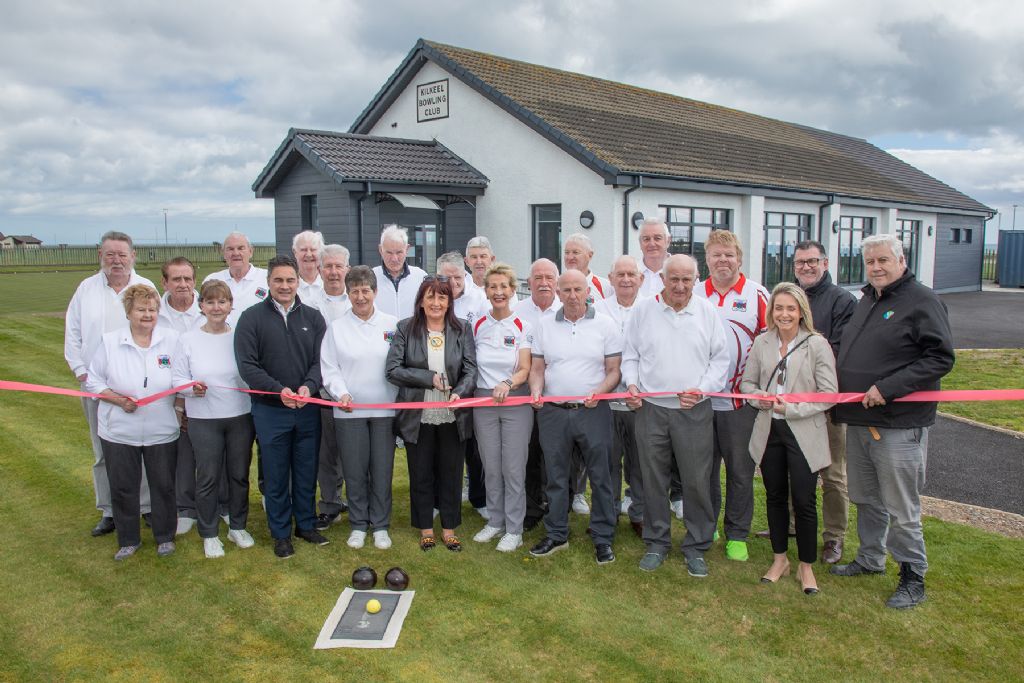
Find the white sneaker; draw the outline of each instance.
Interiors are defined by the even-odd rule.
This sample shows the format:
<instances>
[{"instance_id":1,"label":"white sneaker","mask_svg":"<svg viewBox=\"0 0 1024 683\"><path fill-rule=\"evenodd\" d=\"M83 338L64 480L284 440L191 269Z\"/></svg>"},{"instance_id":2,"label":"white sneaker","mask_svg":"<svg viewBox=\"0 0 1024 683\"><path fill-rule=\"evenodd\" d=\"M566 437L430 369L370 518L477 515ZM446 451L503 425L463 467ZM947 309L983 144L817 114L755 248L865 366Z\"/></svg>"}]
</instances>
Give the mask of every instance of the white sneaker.
<instances>
[{"instance_id":1,"label":"white sneaker","mask_svg":"<svg viewBox=\"0 0 1024 683\"><path fill-rule=\"evenodd\" d=\"M218 538L214 537L215 538L207 538L203 539L204 550L206 558L219 558L225 555L222 541Z\"/></svg>"},{"instance_id":2,"label":"white sneaker","mask_svg":"<svg viewBox=\"0 0 1024 683\"><path fill-rule=\"evenodd\" d=\"M347 544L350 548L359 549L364 547L367 531L353 530L348 539Z\"/></svg>"},{"instance_id":3,"label":"white sneaker","mask_svg":"<svg viewBox=\"0 0 1024 683\"><path fill-rule=\"evenodd\" d=\"M395 444L397 449L404 449L405 447L405 443L401 436L396 436Z\"/></svg>"},{"instance_id":4,"label":"white sneaker","mask_svg":"<svg viewBox=\"0 0 1024 683\"><path fill-rule=\"evenodd\" d=\"M628 511L632 504L632 500L630 496L625 496L621 502L620 510L620 514L624 515L628 515Z\"/></svg>"},{"instance_id":5,"label":"white sneaker","mask_svg":"<svg viewBox=\"0 0 1024 683\"><path fill-rule=\"evenodd\" d=\"M387 528L373 531L373 539L375 548L383 550L391 548L392 544Z\"/></svg>"},{"instance_id":6,"label":"white sneaker","mask_svg":"<svg viewBox=\"0 0 1024 683\"><path fill-rule=\"evenodd\" d=\"M462 490L462 494L461 499L464 503L469 501L469 491L468 486L464 486Z\"/></svg>"},{"instance_id":7,"label":"white sneaker","mask_svg":"<svg viewBox=\"0 0 1024 683\"><path fill-rule=\"evenodd\" d=\"M504 528L493 527L489 525L485 525L482 530L477 533L473 538L474 541L482 543L489 542L504 532Z\"/></svg>"},{"instance_id":8,"label":"white sneaker","mask_svg":"<svg viewBox=\"0 0 1024 683\"><path fill-rule=\"evenodd\" d=\"M590 515L590 508L584 495L582 494L576 494L573 499L572 506L573 512L583 515Z\"/></svg>"},{"instance_id":9,"label":"white sneaker","mask_svg":"<svg viewBox=\"0 0 1024 683\"><path fill-rule=\"evenodd\" d=\"M226 526L230 524L230 518L228 514L227 514L220 515L220 517Z\"/></svg>"},{"instance_id":10,"label":"white sneaker","mask_svg":"<svg viewBox=\"0 0 1024 683\"><path fill-rule=\"evenodd\" d=\"M486 507L481 507L479 508L475 508L476 511L485 521L489 521L489 513Z\"/></svg>"},{"instance_id":11,"label":"white sneaker","mask_svg":"<svg viewBox=\"0 0 1024 683\"><path fill-rule=\"evenodd\" d=\"M506 533L500 540L496 547L497 550L501 552L512 552L522 546L522 534L516 534Z\"/></svg>"},{"instance_id":12,"label":"white sneaker","mask_svg":"<svg viewBox=\"0 0 1024 683\"><path fill-rule=\"evenodd\" d=\"M177 525L175 535L178 536L186 534L191 531L196 523L195 519L187 517L177 517Z\"/></svg>"},{"instance_id":13,"label":"white sneaker","mask_svg":"<svg viewBox=\"0 0 1024 683\"><path fill-rule=\"evenodd\" d=\"M255 545L255 542L251 535L244 529L236 530L233 529L228 531L227 537L241 549L249 548Z\"/></svg>"},{"instance_id":14,"label":"white sneaker","mask_svg":"<svg viewBox=\"0 0 1024 683\"><path fill-rule=\"evenodd\" d=\"M433 508L432 518L436 520L439 515L439 509L435 508Z\"/></svg>"},{"instance_id":15,"label":"white sneaker","mask_svg":"<svg viewBox=\"0 0 1024 683\"><path fill-rule=\"evenodd\" d=\"M675 501L670 501L670 508L678 520L683 520L684 516L683 509L683 500L679 500Z\"/></svg>"},{"instance_id":16,"label":"white sneaker","mask_svg":"<svg viewBox=\"0 0 1024 683\"><path fill-rule=\"evenodd\" d=\"M261 495L261 504L264 511L266 511L266 499L265 495Z\"/></svg>"}]
</instances>

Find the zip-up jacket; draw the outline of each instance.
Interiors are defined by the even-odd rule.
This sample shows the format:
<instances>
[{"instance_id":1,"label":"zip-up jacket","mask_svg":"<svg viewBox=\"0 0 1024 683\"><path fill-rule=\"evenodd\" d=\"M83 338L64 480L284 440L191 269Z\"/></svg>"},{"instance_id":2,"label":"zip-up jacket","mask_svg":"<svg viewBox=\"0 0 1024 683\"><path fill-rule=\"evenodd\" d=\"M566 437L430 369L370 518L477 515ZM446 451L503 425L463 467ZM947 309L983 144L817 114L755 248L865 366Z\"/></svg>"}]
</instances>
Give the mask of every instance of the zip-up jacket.
<instances>
[{"instance_id":1,"label":"zip-up jacket","mask_svg":"<svg viewBox=\"0 0 1024 683\"><path fill-rule=\"evenodd\" d=\"M234 336L234 345L239 374L251 389L279 394L286 386L296 392L301 385L308 387L312 396L316 396L321 388L320 348L326 329L326 322L318 310L302 303L297 296L294 305L287 315L287 325L284 317L275 307L272 297L268 296L265 300L245 310L240 317ZM252 400L281 407L280 396L252 394Z\"/></svg>"},{"instance_id":2,"label":"zip-up jacket","mask_svg":"<svg viewBox=\"0 0 1024 683\"><path fill-rule=\"evenodd\" d=\"M814 327L831 345L834 356L838 358L843 331L857 304L857 299L852 293L834 284L828 271L825 271L823 277L815 284L804 290L809 301Z\"/></svg>"},{"instance_id":3,"label":"zip-up jacket","mask_svg":"<svg viewBox=\"0 0 1024 683\"><path fill-rule=\"evenodd\" d=\"M865 409L860 403L835 405L835 422L853 425L905 429L931 426L935 420L937 404L933 402L915 402L895 403L894 399L916 391L939 390L941 379L953 368L955 356L946 307L931 289L917 282L908 270L901 278L887 287L878 295L870 284L863 288L863 295L843 332L837 366L840 392L865 392L874 384L886 401L886 405Z\"/></svg>"}]
</instances>

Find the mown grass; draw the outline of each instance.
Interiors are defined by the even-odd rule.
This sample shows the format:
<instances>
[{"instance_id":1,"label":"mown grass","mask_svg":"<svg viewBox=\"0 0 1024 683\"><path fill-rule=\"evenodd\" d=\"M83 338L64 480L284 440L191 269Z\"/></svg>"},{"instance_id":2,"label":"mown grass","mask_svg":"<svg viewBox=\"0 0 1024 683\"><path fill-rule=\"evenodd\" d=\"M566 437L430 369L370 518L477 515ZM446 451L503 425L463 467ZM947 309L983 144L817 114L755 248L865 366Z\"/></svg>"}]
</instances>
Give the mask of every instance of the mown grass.
<instances>
[{"instance_id":1,"label":"mown grass","mask_svg":"<svg viewBox=\"0 0 1024 683\"><path fill-rule=\"evenodd\" d=\"M0 573L7 585L0 609L0 680L368 680L450 681L697 680L1010 680L1022 670L1024 579L1019 562L1024 542L927 518L925 525L932 568L928 575L929 601L916 610L898 613L882 606L896 582L892 565L888 576L843 580L817 569L822 594L807 599L791 578L771 587L757 582L772 557L767 541L751 541L749 563L727 562L720 544L709 553L710 578L690 579L677 554L654 575L637 571L643 548L623 521L618 528L616 564L598 568L585 533L587 518L573 515L570 550L538 561L521 552L508 556L467 540L483 523L467 506L462 532L468 543L464 553L419 552L409 521L407 480L403 452L397 454L392 550L346 548L347 523L327 531L333 544L318 549L299 542L296 556L285 563L273 557L265 520L254 487L249 527L259 545L243 552L228 544L222 560L205 560L195 532L180 540L178 553L159 561L146 531L142 552L124 564L114 563L115 539L88 537L97 514L93 507L88 436L77 399L0 392ZM364 563L383 571L396 564L408 569L417 596L395 650L311 650L319 629L355 567ZM0 326L0 378L72 386L61 356L62 321L54 316L6 315ZM754 528L765 528L763 491L758 485ZM851 520L847 556L855 549L855 520ZM684 530L676 523L672 535L680 542ZM527 534L527 548L542 532Z\"/></svg>"},{"instance_id":2,"label":"mown grass","mask_svg":"<svg viewBox=\"0 0 1024 683\"><path fill-rule=\"evenodd\" d=\"M943 389L1024 389L1024 348L1003 350L961 350L957 352L957 360L953 370L943 382ZM939 404L941 411L1024 433L1024 412L1020 401L1001 401L997 402L968 402Z\"/></svg>"}]
</instances>

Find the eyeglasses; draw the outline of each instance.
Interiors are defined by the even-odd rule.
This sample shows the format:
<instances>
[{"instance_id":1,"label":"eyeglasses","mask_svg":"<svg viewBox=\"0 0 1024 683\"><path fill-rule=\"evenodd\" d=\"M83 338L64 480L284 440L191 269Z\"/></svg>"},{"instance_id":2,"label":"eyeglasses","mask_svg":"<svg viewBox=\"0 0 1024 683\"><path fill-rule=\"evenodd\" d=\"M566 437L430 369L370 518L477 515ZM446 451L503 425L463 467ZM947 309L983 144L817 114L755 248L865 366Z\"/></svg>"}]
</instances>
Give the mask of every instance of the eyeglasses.
<instances>
[{"instance_id":1,"label":"eyeglasses","mask_svg":"<svg viewBox=\"0 0 1024 683\"><path fill-rule=\"evenodd\" d=\"M783 360L780 364L777 377L777 384L784 386L786 382L786 375L788 360Z\"/></svg>"},{"instance_id":2,"label":"eyeglasses","mask_svg":"<svg viewBox=\"0 0 1024 683\"><path fill-rule=\"evenodd\" d=\"M439 282L446 283L450 281L449 276L428 275L424 278L423 282Z\"/></svg>"},{"instance_id":3,"label":"eyeglasses","mask_svg":"<svg viewBox=\"0 0 1024 683\"><path fill-rule=\"evenodd\" d=\"M822 260L821 258L810 258L808 259L803 259L795 260L794 264L796 268L809 267L817 267Z\"/></svg>"}]
</instances>

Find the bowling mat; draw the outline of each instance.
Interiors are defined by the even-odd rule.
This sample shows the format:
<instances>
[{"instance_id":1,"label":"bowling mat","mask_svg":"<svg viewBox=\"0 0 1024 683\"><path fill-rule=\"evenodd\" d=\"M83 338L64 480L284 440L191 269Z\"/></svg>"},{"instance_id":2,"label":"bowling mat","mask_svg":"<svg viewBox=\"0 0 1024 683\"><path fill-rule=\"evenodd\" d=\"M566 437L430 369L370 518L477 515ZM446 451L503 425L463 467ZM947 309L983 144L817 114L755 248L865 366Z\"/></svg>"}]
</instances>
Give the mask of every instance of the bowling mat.
<instances>
[{"instance_id":1,"label":"bowling mat","mask_svg":"<svg viewBox=\"0 0 1024 683\"><path fill-rule=\"evenodd\" d=\"M356 590L346 586L326 620L314 645L314 649L349 648L395 648L405 618L410 608L415 592L408 590L399 592L388 590ZM381 605L380 611L375 614L367 613L366 606L370 599L377 599Z\"/></svg>"}]
</instances>

